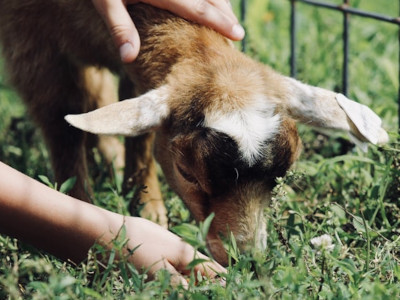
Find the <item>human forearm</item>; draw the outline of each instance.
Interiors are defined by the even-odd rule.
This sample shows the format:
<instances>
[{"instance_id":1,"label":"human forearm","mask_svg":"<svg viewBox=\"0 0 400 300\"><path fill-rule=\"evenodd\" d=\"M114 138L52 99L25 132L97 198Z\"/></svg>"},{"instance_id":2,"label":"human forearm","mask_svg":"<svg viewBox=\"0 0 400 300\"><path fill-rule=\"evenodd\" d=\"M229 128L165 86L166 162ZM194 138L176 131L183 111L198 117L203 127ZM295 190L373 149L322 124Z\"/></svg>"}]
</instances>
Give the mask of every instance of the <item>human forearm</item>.
<instances>
[{"instance_id":1,"label":"human forearm","mask_svg":"<svg viewBox=\"0 0 400 300\"><path fill-rule=\"evenodd\" d=\"M62 194L20 173L0 162L0 232L19 238L35 246L46 250L58 257L78 262L86 257L88 249L100 238L103 242L110 241L114 238L123 223L123 216L110 212Z\"/></svg>"}]
</instances>

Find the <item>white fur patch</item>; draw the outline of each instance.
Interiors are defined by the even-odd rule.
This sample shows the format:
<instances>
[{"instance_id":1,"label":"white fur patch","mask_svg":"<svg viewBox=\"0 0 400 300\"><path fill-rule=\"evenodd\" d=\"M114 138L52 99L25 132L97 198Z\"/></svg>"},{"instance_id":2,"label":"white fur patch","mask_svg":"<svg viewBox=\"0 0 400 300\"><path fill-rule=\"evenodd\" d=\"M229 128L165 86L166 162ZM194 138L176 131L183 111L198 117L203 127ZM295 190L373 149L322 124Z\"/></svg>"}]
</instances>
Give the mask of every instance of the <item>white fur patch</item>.
<instances>
[{"instance_id":1,"label":"white fur patch","mask_svg":"<svg viewBox=\"0 0 400 300\"><path fill-rule=\"evenodd\" d=\"M244 159L248 162L250 166L254 164L261 154L260 150L262 145L266 140L270 139L278 132L280 123L280 118L279 114L274 115L274 105L268 102L264 96L258 96L244 108L231 109L230 111L223 111L211 110L205 113L205 118L204 125L224 133L230 136L237 142L240 151Z\"/></svg>"}]
</instances>

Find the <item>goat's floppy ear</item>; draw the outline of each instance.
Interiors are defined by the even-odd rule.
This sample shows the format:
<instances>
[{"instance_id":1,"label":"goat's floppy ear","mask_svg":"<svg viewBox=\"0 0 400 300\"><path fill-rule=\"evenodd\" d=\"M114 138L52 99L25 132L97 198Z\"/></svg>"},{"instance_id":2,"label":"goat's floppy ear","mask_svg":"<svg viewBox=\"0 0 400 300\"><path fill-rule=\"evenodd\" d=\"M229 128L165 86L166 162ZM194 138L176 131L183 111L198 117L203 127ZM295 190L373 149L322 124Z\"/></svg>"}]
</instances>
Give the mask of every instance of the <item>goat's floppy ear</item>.
<instances>
[{"instance_id":1,"label":"goat's floppy ear","mask_svg":"<svg viewBox=\"0 0 400 300\"><path fill-rule=\"evenodd\" d=\"M389 138L385 130L381 127L382 121L371 109L366 106L351 100L341 94L336 93L320 88L307 85L288 77L284 77L282 88L285 89L284 94L284 103L285 109L289 115L303 123L313 126L326 128L339 129L347 131L358 140L362 142L369 142L375 144L380 144L388 142Z\"/></svg>"},{"instance_id":2,"label":"goat's floppy ear","mask_svg":"<svg viewBox=\"0 0 400 300\"><path fill-rule=\"evenodd\" d=\"M96 134L132 136L136 136L146 132L159 126L169 113L168 100L168 92L166 87L162 87L148 92L136 98L126 100L108 105L93 111L87 113L75 115L69 115L65 116L66 121L75 127L88 132Z\"/></svg>"}]
</instances>

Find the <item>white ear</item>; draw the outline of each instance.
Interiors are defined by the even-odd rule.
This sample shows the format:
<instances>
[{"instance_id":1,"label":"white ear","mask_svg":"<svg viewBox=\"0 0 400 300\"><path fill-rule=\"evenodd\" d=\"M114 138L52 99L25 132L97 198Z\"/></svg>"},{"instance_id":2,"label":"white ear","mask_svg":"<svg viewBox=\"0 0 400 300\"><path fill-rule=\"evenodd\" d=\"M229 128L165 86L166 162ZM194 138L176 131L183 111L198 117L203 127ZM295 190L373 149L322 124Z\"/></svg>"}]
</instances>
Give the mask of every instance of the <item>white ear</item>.
<instances>
[{"instance_id":1,"label":"white ear","mask_svg":"<svg viewBox=\"0 0 400 300\"><path fill-rule=\"evenodd\" d=\"M168 99L168 89L164 86L135 98L111 104L93 111L87 113L76 115L69 115L65 116L66 121L75 127L88 132L96 134L132 136L136 136L158 127L167 116L169 112Z\"/></svg>"},{"instance_id":2,"label":"white ear","mask_svg":"<svg viewBox=\"0 0 400 300\"><path fill-rule=\"evenodd\" d=\"M340 94L323 89L307 85L291 78L285 77L285 84L287 87L286 93L288 97L286 100L286 111L293 117L306 124L313 126L343 130L347 131L361 142L369 142L375 144L380 144L388 142L389 138L385 130L381 127L382 123L381 119L372 110L366 106L351 100Z\"/></svg>"}]
</instances>

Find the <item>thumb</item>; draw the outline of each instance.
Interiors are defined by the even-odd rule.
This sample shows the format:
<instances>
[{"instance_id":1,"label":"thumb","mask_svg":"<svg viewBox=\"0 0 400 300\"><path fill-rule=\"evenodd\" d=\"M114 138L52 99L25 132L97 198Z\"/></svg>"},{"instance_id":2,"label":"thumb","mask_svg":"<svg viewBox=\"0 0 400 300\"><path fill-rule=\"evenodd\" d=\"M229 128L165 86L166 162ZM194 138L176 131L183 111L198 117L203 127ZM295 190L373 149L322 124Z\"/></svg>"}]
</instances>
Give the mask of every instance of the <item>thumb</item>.
<instances>
[{"instance_id":1,"label":"thumb","mask_svg":"<svg viewBox=\"0 0 400 300\"><path fill-rule=\"evenodd\" d=\"M115 45L118 47L122 62L129 63L136 59L140 48L140 39L135 26L122 0L92 0L95 7L105 22L107 26Z\"/></svg>"}]
</instances>

